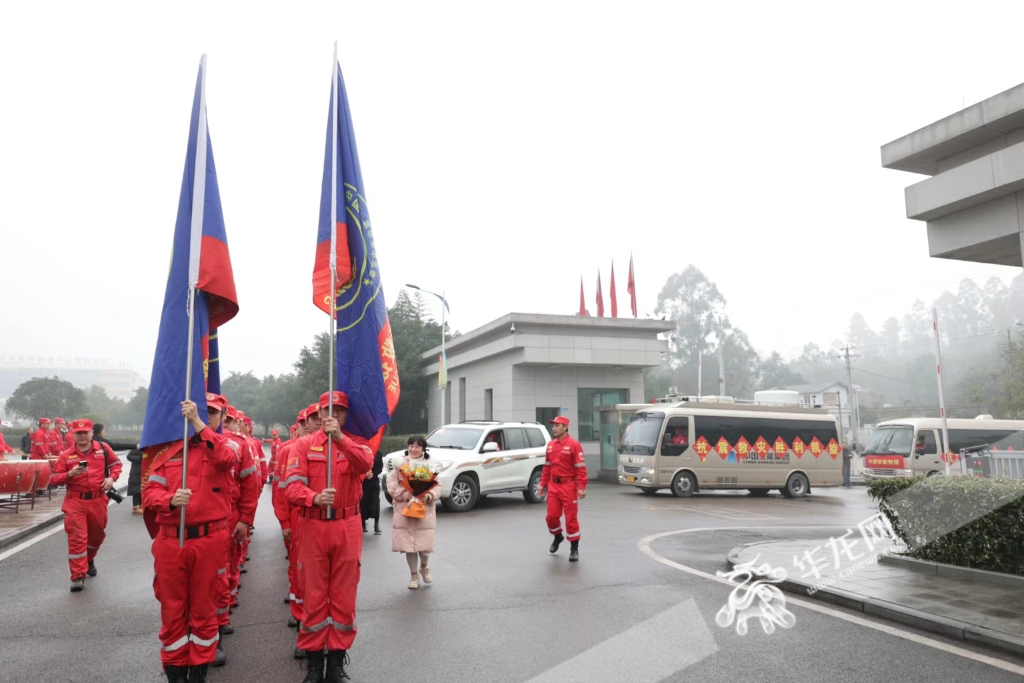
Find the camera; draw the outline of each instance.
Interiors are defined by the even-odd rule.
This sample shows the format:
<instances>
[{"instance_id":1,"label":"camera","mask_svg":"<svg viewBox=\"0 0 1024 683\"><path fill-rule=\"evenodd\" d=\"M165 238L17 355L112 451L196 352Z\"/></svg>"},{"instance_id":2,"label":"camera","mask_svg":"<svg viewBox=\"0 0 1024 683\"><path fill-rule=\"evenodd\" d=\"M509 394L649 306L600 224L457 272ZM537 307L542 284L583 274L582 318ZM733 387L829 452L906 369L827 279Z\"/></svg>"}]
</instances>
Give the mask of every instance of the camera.
<instances>
[{"instance_id":1,"label":"camera","mask_svg":"<svg viewBox=\"0 0 1024 683\"><path fill-rule=\"evenodd\" d=\"M110 490L106 492L106 496L111 500L115 501L117 504L121 504L124 500L124 496L120 494L114 489L110 489Z\"/></svg>"}]
</instances>

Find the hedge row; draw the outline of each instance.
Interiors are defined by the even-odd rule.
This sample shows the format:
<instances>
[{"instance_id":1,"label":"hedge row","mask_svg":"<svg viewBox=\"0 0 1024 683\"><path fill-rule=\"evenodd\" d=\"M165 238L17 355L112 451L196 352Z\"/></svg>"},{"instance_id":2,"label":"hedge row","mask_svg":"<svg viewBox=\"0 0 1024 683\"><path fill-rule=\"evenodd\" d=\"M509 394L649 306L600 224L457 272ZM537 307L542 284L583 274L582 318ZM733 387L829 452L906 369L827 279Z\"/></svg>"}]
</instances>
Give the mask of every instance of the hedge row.
<instances>
[{"instance_id":1,"label":"hedge row","mask_svg":"<svg viewBox=\"0 0 1024 683\"><path fill-rule=\"evenodd\" d=\"M879 503L879 509L890 521L896 534L908 549L907 555L922 560L1024 576L1024 480L1000 478L985 479L971 476L936 476L927 478L895 478L872 482L868 494Z\"/></svg>"}]
</instances>

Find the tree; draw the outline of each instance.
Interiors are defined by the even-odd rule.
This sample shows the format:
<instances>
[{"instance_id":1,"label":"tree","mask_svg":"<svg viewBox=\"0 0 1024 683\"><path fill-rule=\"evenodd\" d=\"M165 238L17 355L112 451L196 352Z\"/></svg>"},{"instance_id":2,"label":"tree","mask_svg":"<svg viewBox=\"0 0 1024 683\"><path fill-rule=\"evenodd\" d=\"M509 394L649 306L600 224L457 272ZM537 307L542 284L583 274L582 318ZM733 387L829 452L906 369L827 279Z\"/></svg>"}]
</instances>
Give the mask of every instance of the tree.
<instances>
[{"instance_id":1,"label":"tree","mask_svg":"<svg viewBox=\"0 0 1024 683\"><path fill-rule=\"evenodd\" d=\"M85 395L83 391L73 386L70 382L54 377L52 378L33 378L19 385L5 404L5 411L23 418L35 420L41 417L73 416L82 413L85 407Z\"/></svg>"},{"instance_id":2,"label":"tree","mask_svg":"<svg viewBox=\"0 0 1024 683\"><path fill-rule=\"evenodd\" d=\"M440 324L429 318L425 318L423 301L417 291L415 299L402 290L389 312L389 316L401 381L402 392L400 401L392 418L390 431L398 434L423 432L427 429L426 410L429 392L437 388L421 373L427 362L421 356L429 350L440 345L441 329ZM446 326L445 337L449 341L453 336Z\"/></svg>"},{"instance_id":3,"label":"tree","mask_svg":"<svg viewBox=\"0 0 1024 683\"><path fill-rule=\"evenodd\" d=\"M671 275L659 294L655 313L675 321L676 329L668 334L673 367L691 363L695 369L697 354L706 353L711 345L708 338L715 334L722 334L729 324L724 314L726 301L714 283L710 282L702 272L691 264L681 272Z\"/></svg>"},{"instance_id":4,"label":"tree","mask_svg":"<svg viewBox=\"0 0 1024 683\"><path fill-rule=\"evenodd\" d=\"M900 323L895 317L891 317L884 321L881 335L883 344L885 345L885 352L889 355L895 357L900 354Z\"/></svg>"},{"instance_id":5,"label":"tree","mask_svg":"<svg viewBox=\"0 0 1024 683\"><path fill-rule=\"evenodd\" d=\"M137 427L143 425L148 399L148 387L140 387L135 390L134 396L127 402L124 419L125 426Z\"/></svg>"},{"instance_id":6,"label":"tree","mask_svg":"<svg viewBox=\"0 0 1024 683\"><path fill-rule=\"evenodd\" d=\"M251 371L244 373L233 371L221 382L221 393L227 397L231 405L242 411L256 423L265 424L266 419L262 411L263 407L262 397L263 393L261 380L255 376Z\"/></svg>"},{"instance_id":7,"label":"tree","mask_svg":"<svg viewBox=\"0 0 1024 683\"><path fill-rule=\"evenodd\" d=\"M911 311L903 316L901 328L901 338L904 348L919 354L931 340L932 328L931 312L927 310L921 300L916 300L912 306ZM1024 285L1024 278L1021 283Z\"/></svg>"},{"instance_id":8,"label":"tree","mask_svg":"<svg viewBox=\"0 0 1024 683\"><path fill-rule=\"evenodd\" d=\"M802 384L806 382L803 376L798 372L789 367L778 352L773 352L769 357L760 363L760 377L762 389L781 388L792 385Z\"/></svg>"}]
</instances>

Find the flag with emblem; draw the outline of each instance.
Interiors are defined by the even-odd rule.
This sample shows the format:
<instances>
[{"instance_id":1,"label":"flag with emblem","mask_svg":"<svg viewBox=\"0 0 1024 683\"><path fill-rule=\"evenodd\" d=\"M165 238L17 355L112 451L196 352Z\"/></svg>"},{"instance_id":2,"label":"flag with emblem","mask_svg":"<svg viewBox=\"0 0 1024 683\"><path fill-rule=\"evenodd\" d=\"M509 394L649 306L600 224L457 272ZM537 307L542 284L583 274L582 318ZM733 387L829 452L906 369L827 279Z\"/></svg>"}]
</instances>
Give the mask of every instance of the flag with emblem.
<instances>
[{"instance_id":1,"label":"flag with emblem","mask_svg":"<svg viewBox=\"0 0 1024 683\"><path fill-rule=\"evenodd\" d=\"M347 393L350 405L345 430L368 439L375 450L400 398L399 372L382 284L380 265L365 195L348 99L340 66L334 59L316 252L313 276L313 299L317 307L330 314L332 269L335 277L336 352L337 356L335 389Z\"/></svg>"},{"instance_id":2,"label":"flag with emblem","mask_svg":"<svg viewBox=\"0 0 1024 683\"><path fill-rule=\"evenodd\" d=\"M186 397L186 375L191 375L190 400L196 403L200 417L206 419L207 375L210 361L218 362L216 350L211 359L211 335L216 349L216 330L239 312L207 120L206 103L206 58L203 54L195 88L184 171L173 238L171 257L149 389L146 413L140 445L145 454L142 464L144 486L151 468L172 457L181 449L184 427L180 404ZM193 288L195 292L193 311L193 335L189 340L189 300ZM189 344L192 348L192 372L187 371Z\"/></svg>"}]
</instances>

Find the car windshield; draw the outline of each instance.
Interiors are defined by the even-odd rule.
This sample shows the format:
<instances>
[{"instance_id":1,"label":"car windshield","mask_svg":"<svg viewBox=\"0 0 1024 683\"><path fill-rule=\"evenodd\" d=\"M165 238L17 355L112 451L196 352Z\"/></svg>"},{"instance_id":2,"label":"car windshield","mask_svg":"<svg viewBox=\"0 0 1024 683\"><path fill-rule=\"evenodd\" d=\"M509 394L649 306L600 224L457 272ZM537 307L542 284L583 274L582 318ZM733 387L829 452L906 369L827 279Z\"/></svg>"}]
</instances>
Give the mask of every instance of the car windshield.
<instances>
[{"instance_id":1,"label":"car windshield","mask_svg":"<svg viewBox=\"0 0 1024 683\"><path fill-rule=\"evenodd\" d=\"M664 419L664 413L655 412L653 413L637 413L627 425L619 451L621 453L634 453L654 455Z\"/></svg>"},{"instance_id":2,"label":"car windshield","mask_svg":"<svg viewBox=\"0 0 1024 683\"><path fill-rule=\"evenodd\" d=\"M459 427L441 427L427 437L428 447L462 450L470 450L476 447L483 432L482 429Z\"/></svg>"},{"instance_id":3,"label":"car windshield","mask_svg":"<svg viewBox=\"0 0 1024 683\"><path fill-rule=\"evenodd\" d=\"M875 429L872 433L864 452L866 454L888 454L909 456L911 451L913 436L913 429L908 426L888 426Z\"/></svg>"}]
</instances>

